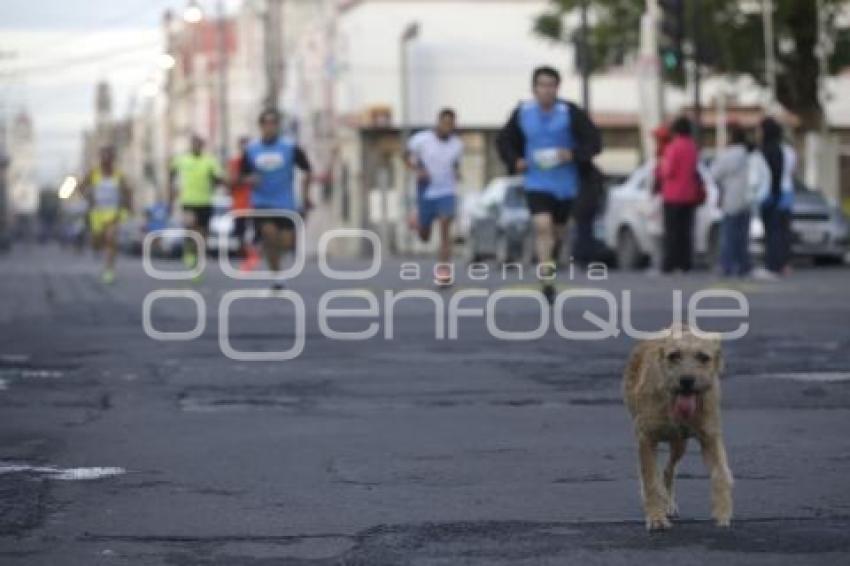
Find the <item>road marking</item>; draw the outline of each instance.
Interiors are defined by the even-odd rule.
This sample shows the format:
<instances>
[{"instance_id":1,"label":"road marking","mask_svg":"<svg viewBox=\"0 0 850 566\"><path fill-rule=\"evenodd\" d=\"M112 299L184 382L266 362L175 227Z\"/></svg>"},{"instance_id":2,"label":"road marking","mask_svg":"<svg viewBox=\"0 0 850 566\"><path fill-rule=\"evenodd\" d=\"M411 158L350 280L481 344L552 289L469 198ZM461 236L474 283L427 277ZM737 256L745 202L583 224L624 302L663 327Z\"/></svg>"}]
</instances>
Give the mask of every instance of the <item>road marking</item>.
<instances>
[{"instance_id":1,"label":"road marking","mask_svg":"<svg viewBox=\"0 0 850 566\"><path fill-rule=\"evenodd\" d=\"M90 467L70 468L64 469L51 466L34 466L26 464L4 463L0 461L0 474L23 473L27 472L44 475L51 479L63 481L83 481L94 480L126 473L125 469L118 467Z\"/></svg>"},{"instance_id":2,"label":"road marking","mask_svg":"<svg viewBox=\"0 0 850 566\"><path fill-rule=\"evenodd\" d=\"M781 379L808 382L828 383L850 381L850 372L800 372L796 373L786 373L766 374L755 376L759 378Z\"/></svg>"}]
</instances>

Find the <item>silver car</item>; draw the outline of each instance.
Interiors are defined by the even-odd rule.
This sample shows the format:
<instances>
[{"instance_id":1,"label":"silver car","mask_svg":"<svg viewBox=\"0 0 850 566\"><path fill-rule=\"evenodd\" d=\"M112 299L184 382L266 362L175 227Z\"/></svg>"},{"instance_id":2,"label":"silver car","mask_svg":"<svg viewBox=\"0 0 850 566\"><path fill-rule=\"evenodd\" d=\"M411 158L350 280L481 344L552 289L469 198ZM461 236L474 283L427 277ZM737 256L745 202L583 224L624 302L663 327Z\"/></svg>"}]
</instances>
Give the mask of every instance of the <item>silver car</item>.
<instances>
[{"instance_id":1,"label":"silver car","mask_svg":"<svg viewBox=\"0 0 850 566\"><path fill-rule=\"evenodd\" d=\"M812 190L797 180L795 187L795 196L792 208L792 254L797 257L811 258L818 264L841 263L848 252L850 240L850 225L847 218L837 206L833 206L821 193ZM764 227L760 218L755 214L751 224L751 251L757 255L764 254Z\"/></svg>"},{"instance_id":2,"label":"silver car","mask_svg":"<svg viewBox=\"0 0 850 566\"><path fill-rule=\"evenodd\" d=\"M531 216L528 210L524 194L522 177L500 177L492 180L482 192L467 197L464 202L462 216L468 219L467 238L468 256L471 261L478 262L491 257L505 263L525 261L530 251Z\"/></svg>"}]
</instances>

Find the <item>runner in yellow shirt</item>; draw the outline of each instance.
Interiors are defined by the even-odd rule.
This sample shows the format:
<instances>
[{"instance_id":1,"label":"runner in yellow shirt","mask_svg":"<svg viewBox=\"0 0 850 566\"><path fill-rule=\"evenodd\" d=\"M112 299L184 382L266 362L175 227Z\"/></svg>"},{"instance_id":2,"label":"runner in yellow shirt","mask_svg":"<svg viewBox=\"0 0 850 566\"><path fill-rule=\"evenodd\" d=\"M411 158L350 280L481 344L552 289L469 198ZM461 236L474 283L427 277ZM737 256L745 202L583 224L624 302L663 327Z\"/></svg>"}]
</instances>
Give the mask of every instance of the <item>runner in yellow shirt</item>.
<instances>
[{"instance_id":1,"label":"runner in yellow shirt","mask_svg":"<svg viewBox=\"0 0 850 566\"><path fill-rule=\"evenodd\" d=\"M169 210L173 210L173 205L179 194L179 200L182 207L184 227L200 234L202 240L206 242L208 226L212 212L212 199L216 184L221 183L223 178L222 168L216 159L204 151L204 139L193 134L190 152L176 157L173 161L170 169L169 186ZM196 265L199 253L203 253L203 250L198 250L195 243L191 238L187 238L184 247L183 259L188 268L192 268Z\"/></svg>"},{"instance_id":2,"label":"runner in yellow shirt","mask_svg":"<svg viewBox=\"0 0 850 566\"><path fill-rule=\"evenodd\" d=\"M104 284L111 284L115 278L114 268L117 254L117 238L119 224L127 219L131 206L131 192L123 176L115 167L115 151L111 146L105 146L100 153L100 164L87 173L81 185L81 193L89 201L89 226L94 250L105 250L105 265L102 277Z\"/></svg>"}]
</instances>

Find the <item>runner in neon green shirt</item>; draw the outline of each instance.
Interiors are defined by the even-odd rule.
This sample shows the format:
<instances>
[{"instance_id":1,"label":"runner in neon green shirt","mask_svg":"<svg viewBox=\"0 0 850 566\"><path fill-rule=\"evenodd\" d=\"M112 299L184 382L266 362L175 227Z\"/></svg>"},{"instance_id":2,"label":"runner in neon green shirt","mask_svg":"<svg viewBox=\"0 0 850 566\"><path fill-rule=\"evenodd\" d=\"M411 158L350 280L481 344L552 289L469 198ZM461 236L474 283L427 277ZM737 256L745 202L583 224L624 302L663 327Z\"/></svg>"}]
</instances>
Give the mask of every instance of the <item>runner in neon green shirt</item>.
<instances>
[{"instance_id":1,"label":"runner in neon green shirt","mask_svg":"<svg viewBox=\"0 0 850 566\"><path fill-rule=\"evenodd\" d=\"M116 157L114 146L101 147L99 164L87 173L81 185L81 193L89 202L89 214L88 221L94 249L98 251L104 250L105 264L101 280L107 285L115 281L115 264L118 247L118 231L120 224L128 218L132 201L130 189L123 174L116 167Z\"/></svg>"},{"instance_id":2,"label":"runner in neon green shirt","mask_svg":"<svg viewBox=\"0 0 850 566\"><path fill-rule=\"evenodd\" d=\"M221 183L223 178L222 168L214 157L203 151L205 141L195 134L191 141L191 151L175 158L170 169L169 190L169 207L171 211L179 188L179 199L182 207L184 225L187 229L199 233L205 243L210 218L212 213L212 198L216 184ZM198 253L194 240L187 238L184 248L184 262L190 269L196 265Z\"/></svg>"}]
</instances>

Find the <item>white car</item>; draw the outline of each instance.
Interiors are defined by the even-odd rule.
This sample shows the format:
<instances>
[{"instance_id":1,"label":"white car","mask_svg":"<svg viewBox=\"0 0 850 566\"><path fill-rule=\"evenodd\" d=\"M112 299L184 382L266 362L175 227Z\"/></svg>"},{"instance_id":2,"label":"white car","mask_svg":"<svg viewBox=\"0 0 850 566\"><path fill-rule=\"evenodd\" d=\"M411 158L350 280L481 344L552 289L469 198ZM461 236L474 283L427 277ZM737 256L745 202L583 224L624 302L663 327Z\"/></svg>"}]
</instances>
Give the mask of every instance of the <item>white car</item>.
<instances>
[{"instance_id":1,"label":"white car","mask_svg":"<svg viewBox=\"0 0 850 566\"><path fill-rule=\"evenodd\" d=\"M644 266L649 258L658 253L663 226L660 198L652 193L650 185L651 172L655 162L648 162L637 169L621 184L612 187L609 191L603 220L605 245L616 253L617 263L621 269L636 269ZM707 263L713 264L719 251L720 224L722 213L718 206L719 191L707 168L701 165L699 171L705 185L707 194L706 202L697 209L694 230L694 246L697 256L704 258Z\"/></svg>"},{"instance_id":2,"label":"white car","mask_svg":"<svg viewBox=\"0 0 850 566\"><path fill-rule=\"evenodd\" d=\"M212 205L213 209L208 228L207 244L207 248L210 253L218 253L220 247L226 247L229 253L234 253L239 249L240 244L234 232L235 226L233 218L227 214L231 209L232 201L231 197L222 191L214 193Z\"/></svg>"}]
</instances>

